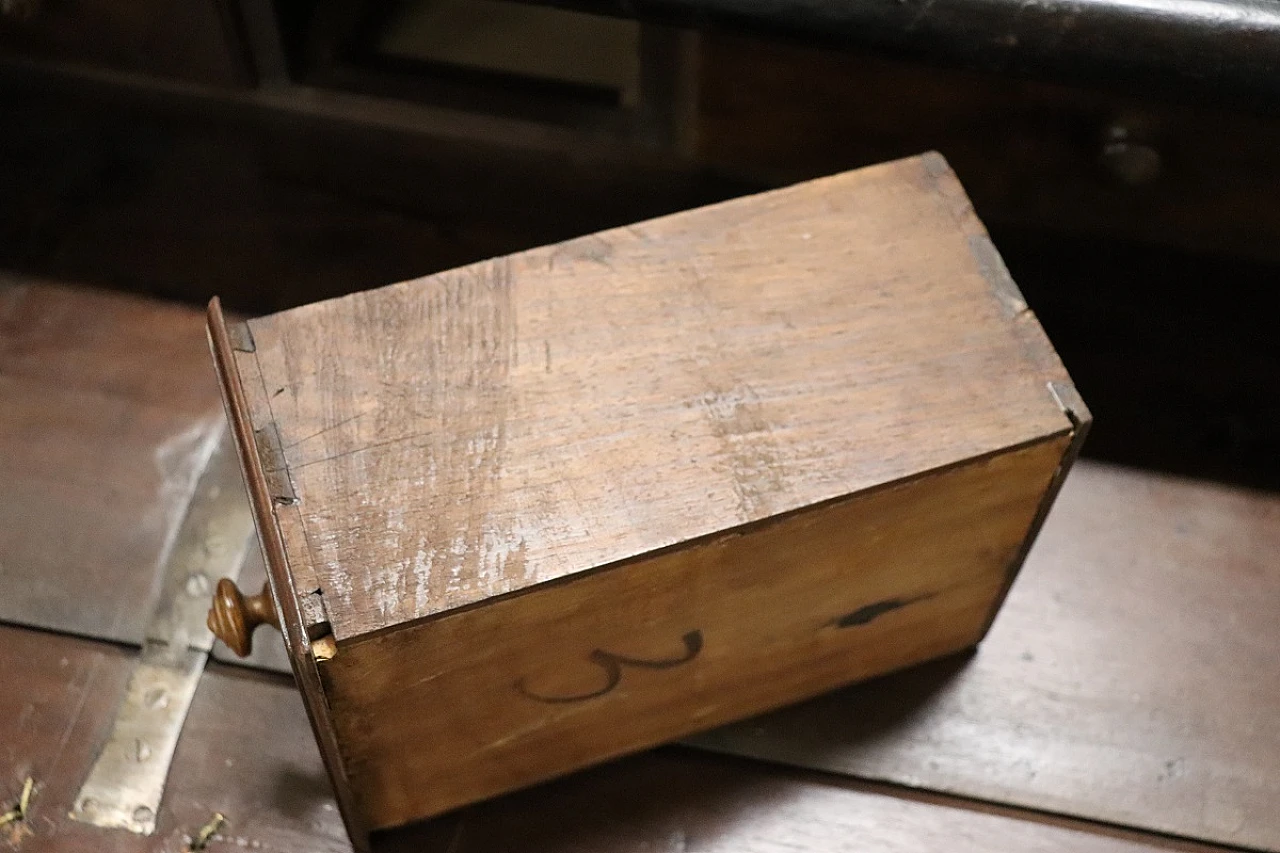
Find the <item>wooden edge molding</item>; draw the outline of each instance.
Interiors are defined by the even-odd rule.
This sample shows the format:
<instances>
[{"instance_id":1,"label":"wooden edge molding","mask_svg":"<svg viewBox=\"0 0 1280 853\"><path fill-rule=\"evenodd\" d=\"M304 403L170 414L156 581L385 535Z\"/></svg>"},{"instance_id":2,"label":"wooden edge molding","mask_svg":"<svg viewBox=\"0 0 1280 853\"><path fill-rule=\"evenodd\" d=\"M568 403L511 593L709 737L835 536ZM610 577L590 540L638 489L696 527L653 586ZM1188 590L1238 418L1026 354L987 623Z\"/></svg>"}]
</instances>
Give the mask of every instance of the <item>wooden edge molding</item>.
<instances>
[{"instance_id":1,"label":"wooden edge molding","mask_svg":"<svg viewBox=\"0 0 1280 853\"><path fill-rule=\"evenodd\" d=\"M346 827L357 853L369 853L369 833L362 815L357 808L330 716L330 712L303 620L300 605L290 578L287 558L257 446L241 377L235 363L233 349L253 353L252 337L246 322L237 324L235 333L229 331L218 297L214 297L208 306L207 329L213 360L251 506L267 571L268 583L278 611L279 622L293 671Z\"/></svg>"}]
</instances>

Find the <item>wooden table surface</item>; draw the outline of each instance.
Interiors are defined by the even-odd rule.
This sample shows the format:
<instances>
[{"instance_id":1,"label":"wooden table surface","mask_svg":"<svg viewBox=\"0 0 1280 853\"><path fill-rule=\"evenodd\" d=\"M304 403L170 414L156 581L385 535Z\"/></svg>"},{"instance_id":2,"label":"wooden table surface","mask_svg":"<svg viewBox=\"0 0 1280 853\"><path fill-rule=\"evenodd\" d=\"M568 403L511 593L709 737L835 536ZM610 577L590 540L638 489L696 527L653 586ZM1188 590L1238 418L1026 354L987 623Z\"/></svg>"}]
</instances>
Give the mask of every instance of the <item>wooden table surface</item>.
<instances>
[{"instance_id":1,"label":"wooden table surface","mask_svg":"<svg viewBox=\"0 0 1280 853\"><path fill-rule=\"evenodd\" d=\"M0 620L29 623L57 630L139 644L153 592L152 583L165 548L185 509L222 414L199 315L184 307L84 290L40 286L0 276L0 556ZM92 589L92 607L81 597L67 592Z\"/></svg>"},{"instance_id":2,"label":"wooden table surface","mask_svg":"<svg viewBox=\"0 0 1280 853\"><path fill-rule=\"evenodd\" d=\"M1103 851L1249 849L1280 851L1280 732L1280 498L1085 462L1073 474L994 630L975 656L929 664L705 737L703 745L753 754L754 760L685 747L667 747L477 806L378 840L377 850L592 851L970 850ZM0 289L0 619L0 750L0 811L29 775L38 783L27 820L0 828L0 851L175 851L217 810L229 821L207 850L340 851L349 849L297 694L287 676L214 662L203 678L174 760L156 834L148 838L74 823L65 817L107 731L137 651L122 626L145 615L156 564L183 506L166 470L191 471L199 451L186 443L183 464L159 450L220 416L197 311L96 293L22 284Z\"/></svg>"},{"instance_id":3,"label":"wooden table surface","mask_svg":"<svg viewBox=\"0 0 1280 853\"><path fill-rule=\"evenodd\" d=\"M832 851L1005 850L1124 853L1152 850L1208 851L1216 848L1087 822L998 807L966 799L925 794L831 775L715 755L686 747L666 747L489 802L379 839L374 849L389 851L657 851ZM25 827L0 838L23 852L132 853L143 850L177 853L216 810L227 816L227 825L210 850L312 851L326 853L350 850L297 694L285 678L215 663L206 671L172 766L157 833L150 838L78 824L64 817L105 733L131 664L132 652L110 644L10 627L0 627L0 680L23 688L0 692L0 781L15 799L27 774L38 782Z\"/></svg>"},{"instance_id":4,"label":"wooden table surface","mask_svg":"<svg viewBox=\"0 0 1280 853\"><path fill-rule=\"evenodd\" d=\"M1259 849L1280 850L1280 586L1280 499L1083 461L1071 474L992 631L971 660L946 660L704 736L698 742L765 759Z\"/></svg>"}]
</instances>

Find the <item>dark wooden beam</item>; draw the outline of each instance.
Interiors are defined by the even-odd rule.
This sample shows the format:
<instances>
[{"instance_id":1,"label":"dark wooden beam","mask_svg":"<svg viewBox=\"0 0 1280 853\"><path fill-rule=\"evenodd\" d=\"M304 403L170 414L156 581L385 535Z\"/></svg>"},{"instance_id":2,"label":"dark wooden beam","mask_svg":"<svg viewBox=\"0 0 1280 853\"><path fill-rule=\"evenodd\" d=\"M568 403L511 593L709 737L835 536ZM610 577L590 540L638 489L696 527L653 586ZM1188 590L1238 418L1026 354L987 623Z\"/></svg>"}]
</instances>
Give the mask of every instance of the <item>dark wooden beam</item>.
<instances>
[{"instance_id":1,"label":"dark wooden beam","mask_svg":"<svg viewBox=\"0 0 1280 853\"><path fill-rule=\"evenodd\" d=\"M1280 5L1266 0L804 0L532 0L546 4L706 29L745 30L846 49L867 49L893 55L983 70L1163 94L1196 95L1269 109L1280 103Z\"/></svg>"}]
</instances>

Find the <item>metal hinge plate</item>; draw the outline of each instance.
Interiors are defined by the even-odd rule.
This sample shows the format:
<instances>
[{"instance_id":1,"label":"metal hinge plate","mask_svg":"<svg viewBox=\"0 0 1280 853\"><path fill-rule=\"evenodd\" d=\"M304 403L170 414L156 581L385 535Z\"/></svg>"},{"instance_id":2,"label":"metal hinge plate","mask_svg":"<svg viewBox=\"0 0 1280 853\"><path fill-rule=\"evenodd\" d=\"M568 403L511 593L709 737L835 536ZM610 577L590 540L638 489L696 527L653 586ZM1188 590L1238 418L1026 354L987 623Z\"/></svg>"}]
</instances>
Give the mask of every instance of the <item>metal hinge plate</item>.
<instances>
[{"instance_id":1,"label":"metal hinge plate","mask_svg":"<svg viewBox=\"0 0 1280 853\"><path fill-rule=\"evenodd\" d=\"M219 577L235 577L254 534L252 514L245 497L234 445L225 428L207 462L164 565L161 592L147 624L141 657L129 681L109 735L75 801L70 817L96 826L122 828L147 836L154 832L169 768L189 709L214 640L204 622L213 585Z\"/></svg>"}]
</instances>

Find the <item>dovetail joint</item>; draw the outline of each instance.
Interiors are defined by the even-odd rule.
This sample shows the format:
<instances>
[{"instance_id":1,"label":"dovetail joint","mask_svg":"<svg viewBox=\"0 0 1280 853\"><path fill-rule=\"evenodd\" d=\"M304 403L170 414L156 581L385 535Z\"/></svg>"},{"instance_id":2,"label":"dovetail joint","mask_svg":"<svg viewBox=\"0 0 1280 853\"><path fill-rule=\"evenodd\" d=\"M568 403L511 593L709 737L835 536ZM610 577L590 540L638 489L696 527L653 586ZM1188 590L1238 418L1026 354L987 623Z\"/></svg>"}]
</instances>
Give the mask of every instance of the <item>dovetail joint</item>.
<instances>
[{"instance_id":1,"label":"dovetail joint","mask_svg":"<svg viewBox=\"0 0 1280 853\"><path fill-rule=\"evenodd\" d=\"M1091 415L1080 394L1072 383L1053 380L1047 383L1048 391L1060 409L1077 430L1091 422Z\"/></svg>"},{"instance_id":2,"label":"dovetail joint","mask_svg":"<svg viewBox=\"0 0 1280 853\"><path fill-rule=\"evenodd\" d=\"M277 425L272 422L254 432L255 441L270 496L275 504L285 506L297 504L297 498L288 472Z\"/></svg>"},{"instance_id":3,"label":"dovetail joint","mask_svg":"<svg viewBox=\"0 0 1280 853\"><path fill-rule=\"evenodd\" d=\"M233 350L248 353L256 353L256 345L251 330L246 322L231 323L227 328L228 338Z\"/></svg>"}]
</instances>

